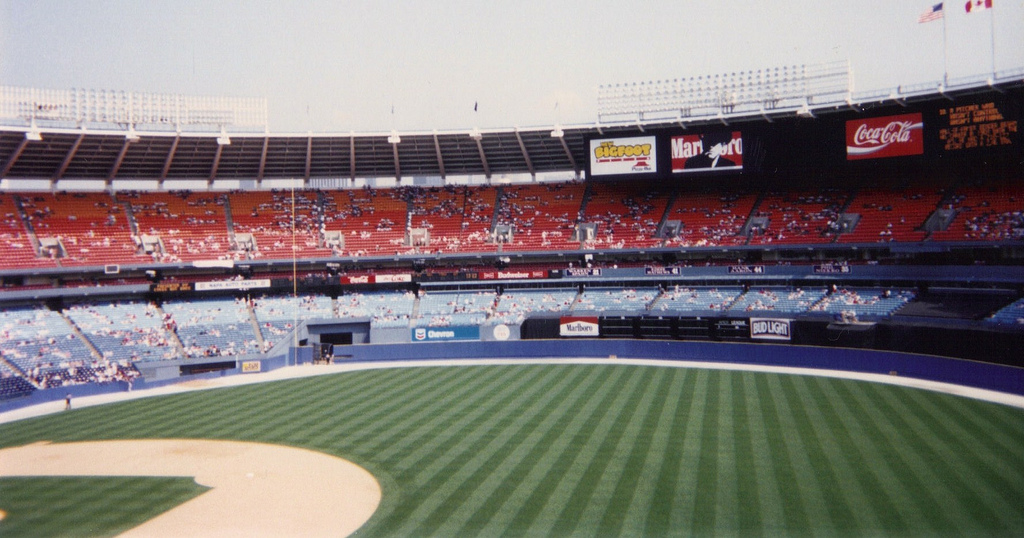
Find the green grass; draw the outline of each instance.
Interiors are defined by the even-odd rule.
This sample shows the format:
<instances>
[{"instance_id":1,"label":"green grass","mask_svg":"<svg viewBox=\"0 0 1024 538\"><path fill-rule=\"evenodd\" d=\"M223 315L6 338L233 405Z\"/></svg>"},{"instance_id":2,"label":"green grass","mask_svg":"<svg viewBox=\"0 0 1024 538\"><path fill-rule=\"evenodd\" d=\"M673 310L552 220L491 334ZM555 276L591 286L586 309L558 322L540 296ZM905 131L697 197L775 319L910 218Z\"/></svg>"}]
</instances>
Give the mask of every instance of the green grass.
<instances>
[{"instance_id":1,"label":"green grass","mask_svg":"<svg viewBox=\"0 0 1024 538\"><path fill-rule=\"evenodd\" d=\"M134 527L208 490L188 478L136 477L0 477L0 502L8 515L0 524L0 533L4 536L60 536L73 537L114 536Z\"/></svg>"},{"instance_id":2,"label":"green grass","mask_svg":"<svg viewBox=\"0 0 1024 538\"><path fill-rule=\"evenodd\" d=\"M525 536L812 535L1024 535L1024 410L913 389L848 380L745 372L617 365L507 365L374 370L153 398L77 410L0 427L0 447L45 440L62 441L132 438L205 438L268 442L309 448L351 459L373 473L384 487L381 507L359 534L363 536ZM12 513L8 521L0 522L0 536L53 534L42 528L8 526L18 511L63 507L52 499L79 479L46 481L18 507L8 502L6 482L0 484L0 507ZM94 504L119 511L119 491L99 487ZM125 490L150 487L127 482Z\"/></svg>"}]
</instances>

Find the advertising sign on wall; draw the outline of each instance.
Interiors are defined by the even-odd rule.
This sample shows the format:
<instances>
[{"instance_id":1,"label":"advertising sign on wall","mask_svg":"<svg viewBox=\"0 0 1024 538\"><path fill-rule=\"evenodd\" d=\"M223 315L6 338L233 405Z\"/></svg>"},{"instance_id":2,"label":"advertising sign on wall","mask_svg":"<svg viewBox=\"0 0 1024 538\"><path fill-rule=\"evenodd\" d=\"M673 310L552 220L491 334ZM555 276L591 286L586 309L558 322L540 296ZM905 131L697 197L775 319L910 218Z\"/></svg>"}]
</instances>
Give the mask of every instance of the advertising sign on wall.
<instances>
[{"instance_id":1,"label":"advertising sign on wall","mask_svg":"<svg viewBox=\"0 0 1024 538\"><path fill-rule=\"evenodd\" d=\"M791 320L787 319L765 318L750 318L750 337L753 339L778 340L791 340Z\"/></svg>"},{"instance_id":2,"label":"advertising sign on wall","mask_svg":"<svg viewBox=\"0 0 1024 538\"><path fill-rule=\"evenodd\" d=\"M253 280L240 280L222 281L200 282L195 283L195 291L239 290L243 290L268 288L272 285L269 279L255 279Z\"/></svg>"},{"instance_id":3,"label":"advertising sign on wall","mask_svg":"<svg viewBox=\"0 0 1024 538\"><path fill-rule=\"evenodd\" d=\"M657 173L657 158L656 137L652 136L608 139L594 139L590 141L590 172L591 176L640 174Z\"/></svg>"},{"instance_id":4,"label":"advertising sign on wall","mask_svg":"<svg viewBox=\"0 0 1024 538\"><path fill-rule=\"evenodd\" d=\"M597 317L587 316L564 316L560 318L560 336L567 337L594 337L599 336L599 326Z\"/></svg>"},{"instance_id":5,"label":"advertising sign on wall","mask_svg":"<svg viewBox=\"0 0 1024 538\"><path fill-rule=\"evenodd\" d=\"M922 114L918 113L852 120L846 122L847 160L871 159L904 156L921 155L924 151L924 140Z\"/></svg>"},{"instance_id":6,"label":"advertising sign on wall","mask_svg":"<svg viewBox=\"0 0 1024 538\"><path fill-rule=\"evenodd\" d=\"M480 340L480 333L479 326L456 326L452 327L440 327L418 328L412 329L412 338L413 342L427 342L446 341L469 340Z\"/></svg>"},{"instance_id":7,"label":"advertising sign on wall","mask_svg":"<svg viewBox=\"0 0 1024 538\"><path fill-rule=\"evenodd\" d=\"M672 173L681 173L721 171L741 171L743 164L743 143L741 131L715 132L672 136L671 141Z\"/></svg>"}]
</instances>

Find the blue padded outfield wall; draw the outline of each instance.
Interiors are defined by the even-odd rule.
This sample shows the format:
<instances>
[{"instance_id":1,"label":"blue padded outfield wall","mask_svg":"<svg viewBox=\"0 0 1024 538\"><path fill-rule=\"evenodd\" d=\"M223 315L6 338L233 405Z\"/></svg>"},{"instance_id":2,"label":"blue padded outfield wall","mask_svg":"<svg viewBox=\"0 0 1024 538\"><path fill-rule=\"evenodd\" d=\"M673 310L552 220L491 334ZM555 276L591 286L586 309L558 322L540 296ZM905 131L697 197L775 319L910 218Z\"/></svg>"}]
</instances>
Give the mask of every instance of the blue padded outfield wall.
<instances>
[{"instance_id":1,"label":"blue padded outfield wall","mask_svg":"<svg viewBox=\"0 0 1024 538\"><path fill-rule=\"evenodd\" d=\"M358 344L339 348L336 363L351 362L498 358L507 359L550 358L627 358L675 361L697 361L838 370L900 376L948 383L1024 395L1024 368L973 361L899 352L844 348L831 348L782 344L632 340L590 338L584 339L434 342L373 344ZM137 380L132 389L139 390L192 380L247 374L242 363L261 362L259 371L266 372L282 367L313 362L314 354L311 346L287 348L286 352L263 359L238 359L234 368L217 371L149 381ZM69 393L74 397L129 390L128 383L118 383L83 385L36 391L29 396L0 403L0 410L9 410L35 404L60 401Z\"/></svg>"},{"instance_id":2,"label":"blue padded outfield wall","mask_svg":"<svg viewBox=\"0 0 1024 538\"><path fill-rule=\"evenodd\" d=\"M1017 394L1024 394L1024 369L1015 367L965 360L897 352L842 348L828 348L782 344L661 341L596 339L532 340L446 343L374 344L345 347L346 361L429 360L481 358L602 358L606 357L730 363L827 369L901 376L956 384Z\"/></svg>"}]
</instances>

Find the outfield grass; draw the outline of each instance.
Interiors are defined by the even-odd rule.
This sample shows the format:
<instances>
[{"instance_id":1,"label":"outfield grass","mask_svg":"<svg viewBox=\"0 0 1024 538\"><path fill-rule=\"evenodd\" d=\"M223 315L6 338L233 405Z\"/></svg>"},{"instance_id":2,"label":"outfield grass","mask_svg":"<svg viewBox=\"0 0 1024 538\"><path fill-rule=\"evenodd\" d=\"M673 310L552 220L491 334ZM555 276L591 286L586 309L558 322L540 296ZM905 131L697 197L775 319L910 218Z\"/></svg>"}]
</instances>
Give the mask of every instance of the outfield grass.
<instances>
[{"instance_id":1,"label":"outfield grass","mask_svg":"<svg viewBox=\"0 0 1024 538\"><path fill-rule=\"evenodd\" d=\"M779 535L1024 535L1024 410L915 389L832 378L662 367L615 365L511 365L382 369L151 398L91 408L0 426L0 447L39 441L151 438L204 438L267 442L310 448L350 459L372 472L383 486L383 502L360 536L638 535L655 536L703 534ZM27 505L63 509L45 490L67 491L63 480L31 479L42 486ZM0 523L0 535L41 535L46 531ZM89 492L117 511L120 491ZM7 482L0 482L0 507L9 510Z\"/></svg>"},{"instance_id":2,"label":"outfield grass","mask_svg":"<svg viewBox=\"0 0 1024 538\"><path fill-rule=\"evenodd\" d=\"M128 530L208 490L190 478L140 477L7 477L0 479L0 502L8 515L0 524L0 536L48 536L81 537L113 536Z\"/></svg>"}]
</instances>

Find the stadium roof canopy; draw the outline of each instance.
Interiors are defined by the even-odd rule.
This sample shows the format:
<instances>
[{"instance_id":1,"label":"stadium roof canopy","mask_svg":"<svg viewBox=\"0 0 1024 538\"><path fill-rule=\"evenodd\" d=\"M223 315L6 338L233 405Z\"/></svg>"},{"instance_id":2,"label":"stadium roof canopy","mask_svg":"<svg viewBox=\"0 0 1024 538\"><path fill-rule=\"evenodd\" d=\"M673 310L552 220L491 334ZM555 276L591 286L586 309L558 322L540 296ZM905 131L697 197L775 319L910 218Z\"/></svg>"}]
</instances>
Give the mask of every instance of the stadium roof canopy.
<instances>
[{"instance_id":1,"label":"stadium roof canopy","mask_svg":"<svg viewBox=\"0 0 1024 538\"><path fill-rule=\"evenodd\" d=\"M681 129L699 126L771 121L781 118L863 110L879 104L905 103L1019 87L1024 79L1024 69L1001 77L966 80L954 85L932 85L850 96L841 101L810 107L800 106L708 116L585 125L411 133L283 134L207 130L193 133L165 130L137 130L133 127L53 126L34 121L29 125L0 124L0 179L48 180L52 182L81 180L124 181L207 180L286 180L382 178L482 176L489 178L506 174L539 175L551 172L571 172L581 178L587 162L586 140L590 137L632 135L655 129Z\"/></svg>"}]
</instances>

